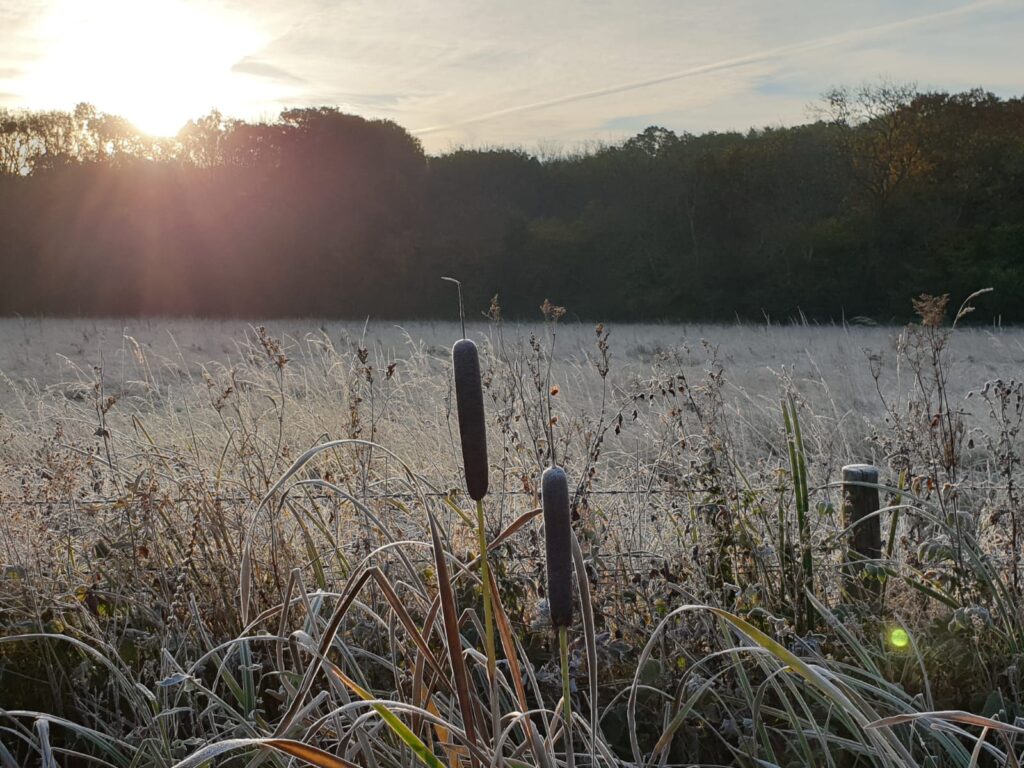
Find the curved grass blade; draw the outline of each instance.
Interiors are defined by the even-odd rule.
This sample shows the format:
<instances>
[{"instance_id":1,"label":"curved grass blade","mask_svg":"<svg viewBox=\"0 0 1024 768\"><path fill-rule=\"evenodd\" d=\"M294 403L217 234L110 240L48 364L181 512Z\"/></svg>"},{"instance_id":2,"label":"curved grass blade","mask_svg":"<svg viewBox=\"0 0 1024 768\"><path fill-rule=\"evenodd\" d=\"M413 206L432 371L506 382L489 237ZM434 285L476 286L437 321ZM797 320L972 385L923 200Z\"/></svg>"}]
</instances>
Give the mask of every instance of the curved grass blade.
<instances>
[{"instance_id":1,"label":"curved grass blade","mask_svg":"<svg viewBox=\"0 0 1024 768\"><path fill-rule=\"evenodd\" d=\"M349 445L356 446L369 447L394 459L405 472L412 483L417 484L418 478L406 462L387 448L371 441L356 439L340 439L324 442L309 449L296 459L293 463L274 483L265 494L257 506L247 527L242 549L239 582L240 613L242 626L247 626L251 607L252 573L252 541L256 526L256 520L260 512L274 495L306 464L317 455L325 451Z\"/></svg>"},{"instance_id":2,"label":"curved grass blade","mask_svg":"<svg viewBox=\"0 0 1024 768\"><path fill-rule=\"evenodd\" d=\"M215 743L202 748L183 760L175 764L172 768L199 768L216 757L230 751L250 747L258 747L273 750L299 759L318 768L361 768L356 764L330 754L318 748L289 739L271 738L244 738L242 739L231 739Z\"/></svg>"},{"instance_id":3,"label":"curved grass blade","mask_svg":"<svg viewBox=\"0 0 1024 768\"><path fill-rule=\"evenodd\" d=\"M448 573L447 564L434 515L428 509L428 518L431 534L438 587L449 657L456 685L456 692L464 722L464 730L470 743L476 743L476 733L465 662L461 652L461 638L459 630L459 614Z\"/></svg>"},{"instance_id":4,"label":"curved grass blade","mask_svg":"<svg viewBox=\"0 0 1024 768\"><path fill-rule=\"evenodd\" d=\"M446 768L443 764L416 735L409 727L383 704L375 702L374 697L336 667L332 667L330 671L344 684L361 698L369 703L391 729L413 752L421 761L430 768Z\"/></svg>"}]
</instances>

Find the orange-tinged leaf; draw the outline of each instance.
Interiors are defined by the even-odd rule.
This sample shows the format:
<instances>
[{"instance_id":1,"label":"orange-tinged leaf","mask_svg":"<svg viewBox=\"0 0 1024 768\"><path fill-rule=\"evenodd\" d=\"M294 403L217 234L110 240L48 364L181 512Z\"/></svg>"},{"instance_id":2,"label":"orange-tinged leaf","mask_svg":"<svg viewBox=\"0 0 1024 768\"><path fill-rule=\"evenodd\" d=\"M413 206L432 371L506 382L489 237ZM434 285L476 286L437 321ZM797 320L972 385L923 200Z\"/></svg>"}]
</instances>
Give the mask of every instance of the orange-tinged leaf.
<instances>
[{"instance_id":1,"label":"orange-tinged leaf","mask_svg":"<svg viewBox=\"0 0 1024 768\"><path fill-rule=\"evenodd\" d=\"M994 730L1019 734L1024 733L1023 728L959 710L949 710L897 715L884 718L869 723L866 727L873 729L893 726L919 720L936 720L976 726Z\"/></svg>"},{"instance_id":2,"label":"orange-tinged leaf","mask_svg":"<svg viewBox=\"0 0 1024 768\"><path fill-rule=\"evenodd\" d=\"M295 741L284 739L268 739L264 744L274 749L305 761L319 768L358 768L355 764L326 752L318 748Z\"/></svg>"}]
</instances>

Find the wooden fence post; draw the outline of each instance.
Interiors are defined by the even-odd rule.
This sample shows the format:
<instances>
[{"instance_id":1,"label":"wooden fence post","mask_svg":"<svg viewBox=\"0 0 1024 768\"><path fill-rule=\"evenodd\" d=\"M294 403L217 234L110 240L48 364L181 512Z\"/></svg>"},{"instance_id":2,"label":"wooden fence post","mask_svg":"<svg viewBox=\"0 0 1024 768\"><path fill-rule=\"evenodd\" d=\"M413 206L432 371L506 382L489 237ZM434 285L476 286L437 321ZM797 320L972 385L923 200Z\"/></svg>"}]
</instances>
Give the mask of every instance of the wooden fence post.
<instances>
[{"instance_id":1,"label":"wooden fence post","mask_svg":"<svg viewBox=\"0 0 1024 768\"><path fill-rule=\"evenodd\" d=\"M879 515L863 520L880 508L877 484L880 473L876 467L864 464L845 465L842 470L842 502L844 526L849 529L845 562L843 568L843 590L845 598L875 602L880 595L881 581L864 573L865 560L877 560L881 554L881 523Z\"/></svg>"}]
</instances>

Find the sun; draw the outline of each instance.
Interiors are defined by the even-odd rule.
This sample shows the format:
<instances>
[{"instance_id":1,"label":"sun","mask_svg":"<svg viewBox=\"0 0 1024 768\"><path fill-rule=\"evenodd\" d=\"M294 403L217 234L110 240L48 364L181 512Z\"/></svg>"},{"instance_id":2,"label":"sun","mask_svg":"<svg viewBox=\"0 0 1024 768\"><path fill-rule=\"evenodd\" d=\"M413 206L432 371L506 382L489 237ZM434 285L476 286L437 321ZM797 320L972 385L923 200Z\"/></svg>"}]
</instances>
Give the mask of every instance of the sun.
<instances>
[{"instance_id":1,"label":"sun","mask_svg":"<svg viewBox=\"0 0 1024 768\"><path fill-rule=\"evenodd\" d=\"M127 118L140 130L155 135L173 135L191 118L199 117L215 108L227 113L248 112L251 104L267 100L261 82L231 71L236 62L260 50L268 40L249 22L185 0L104 0L100 1L60 0L40 22L36 34L42 55L28 71L21 88L31 108L68 108L78 102L90 102L100 110Z\"/></svg>"}]
</instances>

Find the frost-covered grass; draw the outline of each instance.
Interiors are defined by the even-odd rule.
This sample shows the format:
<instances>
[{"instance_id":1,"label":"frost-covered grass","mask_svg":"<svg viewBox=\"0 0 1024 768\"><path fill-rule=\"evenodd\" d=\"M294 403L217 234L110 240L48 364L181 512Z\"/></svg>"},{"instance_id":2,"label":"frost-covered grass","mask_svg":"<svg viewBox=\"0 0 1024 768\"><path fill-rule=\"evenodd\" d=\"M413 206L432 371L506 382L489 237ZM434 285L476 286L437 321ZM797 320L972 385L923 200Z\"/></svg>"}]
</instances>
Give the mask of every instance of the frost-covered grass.
<instances>
[{"instance_id":1,"label":"frost-covered grass","mask_svg":"<svg viewBox=\"0 0 1024 768\"><path fill-rule=\"evenodd\" d=\"M558 650L546 621L538 482L552 450L569 475L575 513L577 587L584 591L569 638L576 764L920 765L1014 764L1015 734L992 731L973 756L978 728L947 716L878 724L883 719L960 708L1010 724L1018 716L1022 643L1019 516L1022 331L1001 329L631 325L471 323L467 333L481 348L491 471L485 510L499 659L491 691L485 647L475 506L464 492L450 359L458 323L267 321L264 328L240 321L0 320L0 457L0 765L245 765L256 756L280 766L311 744L345 765L565 764ZM840 592L846 534L837 484L842 465L869 462L881 468L883 556L866 570L882 586L879 604L856 603ZM797 421L784 428L782 401Z\"/></svg>"}]
</instances>

